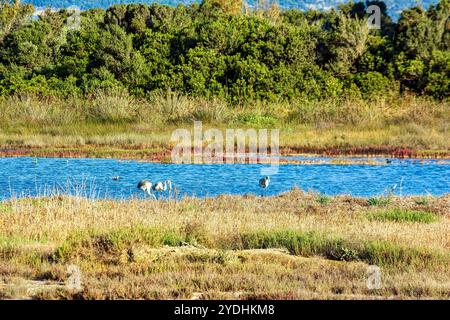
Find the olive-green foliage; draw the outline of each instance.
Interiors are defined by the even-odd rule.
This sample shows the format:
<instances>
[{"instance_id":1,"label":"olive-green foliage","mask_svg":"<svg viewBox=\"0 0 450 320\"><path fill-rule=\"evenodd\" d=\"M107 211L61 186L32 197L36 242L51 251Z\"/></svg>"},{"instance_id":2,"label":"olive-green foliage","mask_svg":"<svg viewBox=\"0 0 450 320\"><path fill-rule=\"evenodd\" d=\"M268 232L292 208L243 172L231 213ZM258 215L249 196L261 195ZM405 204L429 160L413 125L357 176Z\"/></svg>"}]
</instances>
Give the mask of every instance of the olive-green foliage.
<instances>
[{"instance_id":1,"label":"olive-green foliage","mask_svg":"<svg viewBox=\"0 0 450 320\"><path fill-rule=\"evenodd\" d=\"M27 17L29 17L33 12L33 6L28 4L21 5L20 1L16 0L12 1L6 0L0 0L0 44L2 44L3 39L11 33L15 29L22 25Z\"/></svg>"},{"instance_id":2,"label":"olive-green foliage","mask_svg":"<svg viewBox=\"0 0 450 320\"><path fill-rule=\"evenodd\" d=\"M224 12L233 14L237 14L241 12L243 4L243 0L204 0L202 4L204 6L208 6L222 10Z\"/></svg>"},{"instance_id":3,"label":"olive-green foliage","mask_svg":"<svg viewBox=\"0 0 450 320\"><path fill-rule=\"evenodd\" d=\"M449 95L450 61L449 55L450 43L450 1L446 0L441 0L436 7L431 6L427 12L420 7L412 8L404 11L399 20L394 44L398 49L398 55L396 58L397 78L407 87L412 88L418 91L423 91L431 95L438 97L444 97Z\"/></svg>"},{"instance_id":4,"label":"olive-green foliage","mask_svg":"<svg viewBox=\"0 0 450 320\"><path fill-rule=\"evenodd\" d=\"M419 7L404 10L397 24L388 17L384 3L376 1L341 5L339 9L325 12L291 10L281 11L275 6L254 10L243 9L241 0L209 0L197 5L171 7L156 4L148 5L141 4L115 5L106 10L96 9L82 12L80 29L67 28L69 12L62 10L55 12L47 11L36 19L28 19L34 8L19 2L0 1L0 96L29 93L45 96L91 95L98 91L126 91L138 97L148 97L154 90L170 90L184 94L209 98L220 97L236 104L257 100L278 102L299 98L312 101L349 95L369 100L388 93L410 90L442 99L449 97L450 85L449 26L450 0L443 0L426 11ZM366 24L366 7L376 3L382 7L382 30L369 30Z\"/></svg>"}]
</instances>

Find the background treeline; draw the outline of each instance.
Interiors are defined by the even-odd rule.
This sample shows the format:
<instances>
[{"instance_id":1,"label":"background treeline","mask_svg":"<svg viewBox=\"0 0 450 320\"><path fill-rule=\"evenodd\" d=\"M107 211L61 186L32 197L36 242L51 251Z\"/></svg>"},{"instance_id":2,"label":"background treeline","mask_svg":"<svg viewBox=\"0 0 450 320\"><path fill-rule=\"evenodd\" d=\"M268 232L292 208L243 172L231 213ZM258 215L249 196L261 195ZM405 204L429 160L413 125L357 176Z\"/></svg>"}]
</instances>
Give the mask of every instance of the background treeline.
<instances>
[{"instance_id":1,"label":"background treeline","mask_svg":"<svg viewBox=\"0 0 450 320\"><path fill-rule=\"evenodd\" d=\"M38 8L44 8L48 7L57 8L67 8L70 6L75 5L83 10L95 8L101 8L106 9L115 4L126 4L136 2L147 4L157 3L167 5L176 6L180 4L190 5L195 2L200 4L202 0L123 0L23 0L23 2L32 4ZM294 9L307 10L311 9L324 10L335 7L342 3L348 1L338 0L245 0L245 3L249 6L255 8L269 2L277 1L280 7L287 9ZM389 14L396 20L398 19L399 13L406 8L410 8L420 3L423 7L428 9L430 5L434 5L440 0L384 0L387 6Z\"/></svg>"},{"instance_id":2,"label":"background treeline","mask_svg":"<svg viewBox=\"0 0 450 320\"><path fill-rule=\"evenodd\" d=\"M187 95L206 98L220 98L234 104L250 101L289 101L296 99L313 101L338 97L353 97L371 100L381 96L396 95L406 92L446 99L450 93L450 0L442 0L427 10L417 7L404 10L395 24L388 15L384 2L349 3L329 12L290 10L281 10L275 4L256 10L242 10L242 0L206 0L199 4L170 6L134 4L113 6L106 10L94 9L83 11L80 18L81 28L76 28L78 19L65 10L54 12L49 11L35 19L30 18L34 11L33 6L2 0L0 7L0 96L7 96L28 93L44 96L88 96L100 91L125 91L137 97L146 97L156 91L175 91ZM366 24L366 7L372 4L379 5L382 11L382 30L369 30Z\"/></svg>"}]
</instances>

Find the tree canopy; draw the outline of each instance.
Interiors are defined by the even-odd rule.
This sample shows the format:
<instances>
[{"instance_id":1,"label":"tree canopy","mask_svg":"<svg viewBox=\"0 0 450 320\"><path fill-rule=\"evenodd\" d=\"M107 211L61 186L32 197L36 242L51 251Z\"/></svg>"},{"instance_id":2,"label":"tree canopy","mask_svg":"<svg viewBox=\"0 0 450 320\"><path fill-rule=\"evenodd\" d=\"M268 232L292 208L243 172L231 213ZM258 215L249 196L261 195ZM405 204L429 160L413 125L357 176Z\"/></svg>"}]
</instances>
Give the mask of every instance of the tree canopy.
<instances>
[{"instance_id":1,"label":"tree canopy","mask_svg":"<svg viewBox=\"0 0 450 320\"><path fill-rule=\"evenodd\" d=\"M43 95L84 95L99 89L106 90L120 88L138 96L144 96L155 90L175 90L189 95L209 97L218 96L233 102L251 100L287 100L298 97L309 99L350 95L355 95L368 99L391 92L408 91L441 99L448 98L450 90L450 0L442 0L427 10L417 7L404 10L395 24L386 13L386 6L381 1L367 1L363 3L349 3L329 12L290 10L281 10L273 5L260 12L244 9L241 0L206 0L200 4L172 7L155 4L148 5L142 4L115 5L106 9L92 9L81 12L79 28L68 28L68 22L75 14L66 10L52 11L48 10L36 18L31 17L34 11L32 6L15 1L1 0L0 8L0 96L30 92ZM373 4L379 5L382 10L382 28L377 30L368 29L366 8Z\"/></svg>"}]
</instances>

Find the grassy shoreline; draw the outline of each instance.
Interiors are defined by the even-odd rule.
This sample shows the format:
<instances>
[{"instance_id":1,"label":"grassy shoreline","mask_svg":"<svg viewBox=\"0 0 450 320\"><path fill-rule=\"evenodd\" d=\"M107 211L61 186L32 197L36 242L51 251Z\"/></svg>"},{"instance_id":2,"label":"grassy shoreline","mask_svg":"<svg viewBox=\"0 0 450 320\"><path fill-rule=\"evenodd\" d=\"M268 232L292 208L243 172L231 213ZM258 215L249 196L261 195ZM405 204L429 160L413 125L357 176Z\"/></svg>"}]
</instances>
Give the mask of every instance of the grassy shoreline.
<instances>
[{"instance_id":1,"label":"grassy shoreline","mask_svg":"<svg viewBox=\"0 0 450 320\"><path fill-rule=\"evenodd\" d=\"M0 296L4 298L80 299L206 299L210 298L241 299L437 299L450 299L450 234L450 195L439 197L391 197L384 201L343 196L331 197L324 201L320 195L294 190L285 194L271 198L228 196L206 199L188 198L177 202L132 200L127 201L93 200L70 197L16 199L0 202ZM382 274L382 288L369 290L366 283L368 265L380 266ZM75 291L64 286L68 278L67 269L71 265L79 266L82 276L82 288Z\"/></svg>"},{"instance_id":2,"label":"grassy shoreline","mask_svg":"<svg viewBox=\"0 0 450 320\"><path fill-rule=\"evenodd\" d=\"M172 131L182 128L192 131L193 123L184 123L177 125L153 126L149 124L93 124L88 123L69 126L46 126L39 124L32 126L17 125L14 129L5 126L0 129L0 156L64 157L79 157L137 159L159 162L170 162L171 150L177 142L171 141ZM429 158L450 159L450 131L445 128L440 131L424 125L403 125L373 129L361 127L343 126L319 129L312 125L280 126L280 152L282 156L301 155L316 155L332 157L336 156L416 158L422 159ZM241 126L233 125L228 126L208 124L203 126L203 131L213 128L219 129L225 136L226 129L253 129L258 130L261 126L252 127L248 125Z\"/></svg>"},{"instance_id":3,"label":"grassy shoreline","mask_svg":"<svg viewBox=\"0 0 450 320\"><path fill-rule=\"evenodd\" d=\"M65 100L55 97L21 96L0 98L0 156L18 156L23 155L36 156L105 157L139 159L167 162L172 148L177 142L171 141L172 131L182 128L192 132L194 120L203 122L203 131L212 128L218 129L224 133L226 129L280 129L280 150L283 155L304 154L314 154L332 156L381 156L431 158L450 158L450 131L448 125L450 121L450 108L447 101L438 101L412 96L402 96L383 98L372 102L355 99L344 99L317 101L300 101L273 103L254 102L253 104L233 106L219 100L208 100L189 97L170 92L153 95L150 100L140 100L124 93L102 93L90 98L69 98Z\"/></svg>"}]
</instances>

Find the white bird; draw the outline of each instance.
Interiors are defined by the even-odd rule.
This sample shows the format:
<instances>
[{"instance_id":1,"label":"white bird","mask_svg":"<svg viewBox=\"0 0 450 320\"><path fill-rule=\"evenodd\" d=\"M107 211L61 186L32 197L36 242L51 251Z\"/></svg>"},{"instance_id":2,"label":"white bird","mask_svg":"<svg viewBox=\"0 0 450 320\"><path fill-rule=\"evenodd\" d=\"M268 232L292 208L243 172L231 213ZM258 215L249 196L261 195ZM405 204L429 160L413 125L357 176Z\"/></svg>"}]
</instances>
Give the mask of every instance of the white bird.
<instances>
[{"instance_id":1,"label":"white bird","mask_svg":"<svg viewBox=\"0 0 450 320\"><path fill-rule=\"evenodd\" d=\"M167 191L169 191L169 196L172 189L172 182L169 180L165 180L167 181L161 181L157 182L152 186L152 190L159 193L160 196Z\"/></svg>"},{"instance_id":2,"label":"white bird","mask_svg":"<svg viewBox=\"0 0 450 320\"><path fill-rule=\"evenodd\" d=\"M155 194L154 196L152 192L152 187L153 185L151 181L147 180L141 180L138 184L138 186L137 187L150 196L156 199Z\"/></svg>"},{"instance_id":3,"label":"white bird","mask_svg":"<svg viewBox=\"0 0 450 320\"><path fill-rule=\"evenodd\" d=\"M392 186L388 188L387 187L387 191L389 194L393 194L397 188L397 184L396 184Z\"/></svg>"},{"instance_id":4,"label":"white bird","mask_svg":"<svg viewBox=\"0 0 450 320\"><path fill-rule=\"evenodd\" d=\"M259 185L262 189L263 190L264 190L268 188L270 183L270 178L269 176L265 176L265 177L260 179L259 181Z\"/></svg>"},{"instance_id":5,"label":"white bird","mask_svg":"<svg viewBox=\"0 0 450 320\"><path fill-rule=\"evenodd\" d=\"M164 191L167 189L167 185L164 182L160 181L158 182L157 182L152 186L152 190L155 191L162 192L160 191Z\"/></svg>"}]
</instances>

